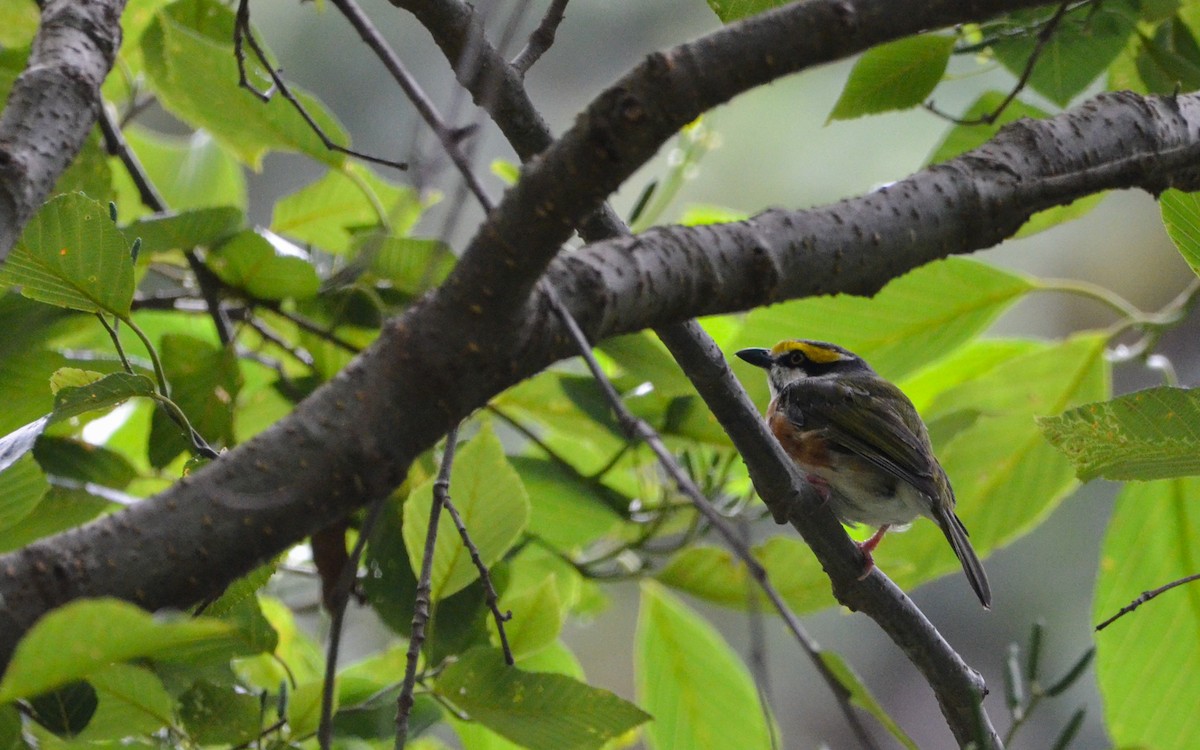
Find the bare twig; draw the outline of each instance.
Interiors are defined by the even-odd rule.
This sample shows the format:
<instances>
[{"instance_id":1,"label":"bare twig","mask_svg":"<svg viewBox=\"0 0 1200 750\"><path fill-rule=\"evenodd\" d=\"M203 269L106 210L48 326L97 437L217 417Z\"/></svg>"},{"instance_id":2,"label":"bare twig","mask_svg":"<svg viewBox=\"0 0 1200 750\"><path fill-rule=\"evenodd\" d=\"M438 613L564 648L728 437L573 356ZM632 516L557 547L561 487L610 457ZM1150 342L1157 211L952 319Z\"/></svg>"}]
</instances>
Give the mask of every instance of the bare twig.
<instances>
[{"instance_id":1,"label":"bare twig","mask_svg":"<svg viewBox=\"0 0 1200 750\"><path fill-rule=\"evenodd\" d=\"M569 0L552 0L538 27L532 32L526 45L511 62L511 67L523 76L554 43L557 29L564 19L566 7Z\"/></svg>"},{"instance_id":2,"label":"bare twig","mask_svg":"<svg viewBox=\"0 0 1200 750\"><path fill-rule=\"evenodd\" d=\"M747 614L750 648L749 661L754 680L761 711L768 729L772 750L778 750L779 745L776 727L770 711L770 687L769 672L766 654L766 641L759 598L759 591L753 586L746 586ZM743 542L748 545L750 537L749 525L743 517L738 524L738 529L742 536Z\"/></svg>"},{"instance_id":3,"label":"bare twig","mask_svg":"<svg viewBox=\"0 0 1200 750\"><path fill-rule=\"evenodd\" d=\"M723 538L728 546L746 566L752 579L760 586L833 693L862 747L867 748L876 747L850 702L850 693L820 656L820 646L805 630L769 579L766 571L729 521L717 511L678 463L655 430L629 410L590 351L590 345L576 321L569 315L552 289L544 285L543 289L564 326L578 345L583 358L622 427L632 439L637 439L647 444L655 454L665 472Z\"/></svg>"},{"instance_id":4,"label":"bare twig","mask_svg":"<svg viewBox=\"0 0 1200 750\"><path fill-rule=\"evenodd\" d=\"M931 112L958 125L993 125L1012 102L1026 86L1038 61L1046 46L1055 33L1063 18L1071 7L1071 2L1064 0L1054 14L1038 33L1035 45L1018 80L1005 97L992 111L973 118L962 119L956 118L936 108L932 101L925 103L925 108Z\"/></svg>"},{"instance_id":5,"label":"bare twig","mask_svg":"<svg viewBox=\"0 0 1200 750\"><path fill-rule=\"evenodd\" d=\"M446 435L446 443L440 468L433 487L433 496L421 566L417 583L414 612L410 635L405 674L401 691L397 699L397 710L395 746L396 750L402 750L407 742L409 718L414 704L413 692L415 688L417 667L425 635L425 628L430 616L432 566L437 536L437 527L441 511L449 494L450 477L456 447L458 427L454 426Z\"/></svg>"},{"instance_id":6,"label":"bare twig","mask_svg":"<svg viewBox=\"0 0 1200 750\"><path fill-rule=\"evenodd\" d=\"M359 354L363 348L340 337L333 331L325 328L304 316L300 314L287 310L278 302L261 300L253 300L254 304L268 309L283 318L289 321L301 329L331 343L345 351L354 354Z\"/></svg>"},{"instance_id":7,"label":"bare twig","mask_svg":"<svg viewBox=\"0 0 1200 750\"><path fill-rule=\"evenodd\" d=\"M154 185L137 156L124 138L121 128L108 108L101 105L98 122L105 139L108 152L118 157L137 188L142 202L153 211L160 213L170 210L168 204ZM222 309L220 297L221 281L203 262L194 250L189 248L184 251L184 255L201 291L221 344L226 347L233 339L228 320Z\"/></svg>"},{"instance_id":8,"label":"bare twig","mask_svg":"<svg viewBox=\"0 0 1200 750\"><path fill-rule=\"evenodd\" d=\"M296 97L257 41L250 26L249 9L249 0L239 0L234 27L234 45L239 73L239 85L264 102L269 101L277 91L292 105L327 149L361 159L369 162L402 170L409 169L406 163L382 158L341 145L331 139ZM249 46L272 80L273 86L265 91L259 90L249 82L246 73L243 41Z\"/></svg>"},{"instance_id":9,"label":"bare twig","mask_svg":"<svg viewBox=\"0 0 1200 750\"><path fill-rule=\"evenodd\" d=\"M1200 579L1200 572L1175 580L1157 588L1144 592L1113 615L1097 625L1094 631L1101 631L1128 613L1132 612L1143 604L1160 595L1178 586L1192 582Z\"/></svg>"},{"instance_id":10,"label":"bare twig","mask_svg":"<svg viewBox=\"0 0 1200 750\"><path fill-rule=\"evenodd\" d=\"M485 601L493 615L506 664L513 665L514 659L503 624L512 618L511 611L502 613L499 609L498 602L499 598L493 584L487 567L483 562L477 547L472 541L461 517L447 493L441 498L441 502L450 515L473 562L476 567L485 590Z\"/></svg>"},{"instance_id":11,"label":"bare twig","mask_svg":"<svg viewBox=\"0 0 1200 750\"><path fill-rule=\"evenodd\" d=\"M329 750L332 744L332 720L336 683L336 672L346 608L358 579L358 566L367 543L387 503L387 495L376 499L371 503L360 527L358 537L342 570L337 584L327 595L331 619L323 685L320 722L318 728L318 741L321 750Z\"/></svg>"}]
</instances>

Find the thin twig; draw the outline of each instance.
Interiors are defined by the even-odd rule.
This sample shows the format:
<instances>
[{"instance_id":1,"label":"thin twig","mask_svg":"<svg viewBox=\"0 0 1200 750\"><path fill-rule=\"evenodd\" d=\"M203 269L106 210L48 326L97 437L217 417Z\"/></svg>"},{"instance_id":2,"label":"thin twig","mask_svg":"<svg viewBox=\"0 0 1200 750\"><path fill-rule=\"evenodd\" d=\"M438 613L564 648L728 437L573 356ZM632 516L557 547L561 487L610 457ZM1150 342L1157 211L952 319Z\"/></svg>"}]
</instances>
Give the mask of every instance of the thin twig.
<instances>
[{"instance_id":1,"label":"thin twig","mask_svg":"<svg viewBox=\"0 0 1200 750\"><path fill-rule=\"evenodd\" d=\"M397 701L395 749L402 750L407 742L409 718L414 704L413 692L415 688L417 668L421 649L425 638L425 628L430 616L432 564L436 543L438 522L444 501L448 497L451 471L456 447L458 429L457 425L446 434L446 443L441 464L433 488L433 495L421 567L417 584L414 609L403 685Z\"/></svg>"},{"instance_id":2,"label":"thin twig","mask_svg":"<svg viewBox=\"0 0 1200 750\"><path fill-rule=\"evenodd\" d=\"M294 346L285 340L262 322L252 316L248 316L246 320L247 325L266 341L271 343L283 350L303 365L310 368L314 367L314 361L312 355L301 347Z\"/></svg>"},{"instance_id":3,"label":"thin twig","mask_svg":"<svg viewBox=\"0 0 1200 750\"><path fill-rule=\"evenodd\" d=\"M566 7L569 0L553 0L538 26L531 34L526 45L512 61L511 66L523 77L532 66L554 43L557 29L564 19Z\"/></svg>"},{"instance_id":4,"label":"thin twig","mask_svg":"<svg viewBox=\"0 0 1200 750\"><path fill-rule=\"evenodd\" d=\"M776 728L770 709L770 684L768 664L766 653L766 641L759 598L759 591L753 586L747 585L746 590L746 598L749 641L749 663L754 680L761 711L768 729L772 750L778 750L779 744ZM749 544L750 538L750 527L745 518L739 518L737 526L744 543Z\"/></svg>"},{"instance_id":5,"label":"thin twig","mask_svg":"<svg viewBox=\"0 0 1200 750\"><path fill-rule=\"evenodd\" d=\"M992 112L981 115L975 118L963 119L956 118L936 108L932 101L925 103L925 108L931 112L958 125L993 125L1012 102L1027 85L1038 60L1066 14L1071 7L1071 2L1064 0L1053 15L1038 34L1035 45L1018 80L1002 101Z\"/></svg>"},{"instance_id":6,"label":"thin twig","mask_svg":"<svg viewBox=\"0 0 1200 750\"><path fill-rule=\"evenodd\" d=\"M1193 581L1200 580L1200 572L1175 580L1155 589L1144 592L1127 605L1123 607L1116 613L1096 626L1095 631L1101 631L1128 613L1132 612L1143 604L1160 595L1176 587Z\"/></svg>"},{"instance_id":7,"label":"thin twig","mask_svg":"<svg viewBox=\"0 0 1200 750\"><path fill-rule=\"evenodd\" d=\"M102 313L97 312L96 316L102 324L109 335L112 342L125 371L130 374L134 374L134 371L124 350L117 331L115 327L109 323Z\"/></svg>"},{"instance_id":8,"label":"thin twig","mask_svg":"<svg viewBox=\"0 0 1200 750\"><path fill-rule=\"evenodd\" d=\"M492 613L497 629L506 664L511 666L515 663L503 624L512 618L511 611L502 613L499 609L498 602L499 598L493 584L487 567L483 562L477 547L472 541L459 513L447 493L440 499L446 510L449 513L470 556L472 561L476 567L485 590L485 601Z\"/></svg>"},{"instance_id":9,"label":"thin twig","mask_svg":"<svg viewBox=\"0 0 1200 750\"><path fill-rule=\"evenodd\" d=\"M271 311L305 331L331 343L349 353L356 354L362 352L362 347L347 341L339 336L333 331L324 328L301 314L286 310L282 305L275 301L254 300L254 304L261 306Z\"/></svg>"},{"instance_id":10,"label":"thin twig","mask_svg":"<svg viewBox=\"0 0 1200 750\"><path fill-rule=\"evenodd\" d=\"M137 188L141 202L157 213L169 211L168 205L153 183L140 161L124 137L120 127L107 107L101 105L98 122L105 139L108 152L118 157ZM221 281L201 260L193 248L184 250L184 255L201 291L221 344L226 347L233 339L228 320L222 310L220 297Z\"/></svg>"},{"instance_id":11,"label":"thin twig","mask_svg":"<svg viewBox=\"0 0 1200 750\"><path fill-rule=\"evenodd\" d=\"M239 85L264 102L269 101L277 90L301 116L327 149L361 159L373 163L394 168L403 171L408 169L407 163L382 158L338 144L330 138L298 99L275 67L271 63L253 33L249 18L249 0L239 0L234 29L234 39L235 55L239 71ZM244 39L272 80L273 86L265 91L260 91L248 81L245 70L245 54L242 45Z\"/></svg>"},{"instance_id":12,"label":"thin twig","mask_svg":"<svg viewBox=\"0 0 1200 750\"><path fill-rule=\"evenodd\" d=\"M385 67L435 134L477 198L486 201L486 194L482 185L474 175L469 164L458 145L460 137L457 131L446 126L438 115L432 102L410 74L398 57L354 0L331 0Z\"/></svg>"},{"instance_id":13,"label":"thin twig","mask_svg":"<svg viewBox=\"0 0 1200 750\"><path fill-rule=\"evenodd\" d=\"M321 714L318 729L318 742L321 750L330 750L333 738L332 716L336 685L336 672L345 614L351 594L354 590L358 579L358 566L367 543L387 503L387 495L375 499L370 505L359 529L358 537L346 561L336 586L329 594L331 619L322 692Z\"/></svg>"},{"instance_id":14,"label":"thin twig","mask_svg":"<svg viewBox=\"0 0 1200 750\"><path fill-rule=\"evenodd\" d=\"M804 629L772 583L763 567L729 521L716 510L666 448L657 432L628 409L594 357L584 334L553 290L543 284L543 290L563 325L578 345L583 358L622 427L632 438L646 443L656 455L662 468L724 539L729 547L746 566L752 578L762 589L833 693L862 747L867 748L877 747L850 702L850 693L820 656L820 646Z\"/></svg>"},{"instance_id":15,"label":"thin twig","mask_svg":"<svg viewBox=\"0 0 1200 750\"><path fill-rule=\"evenodd\" d=\"M833 692L851 727L864 748L877 747L849 702L849 693L820 657L820 647L807 633L769 580L765 570L727 522L695 486L666 449L656 432L629 412L591 354L590 344L553 289L546 284L539 284L540 289L548 296L554 310L573 337L582 356L588 364L623 426L632 432L633 438L644 440L657 455L664 468L680 488L726 540L730 547L745 564L752 578L758 583ZM611 211L601 211L599 223L609 235L629 233ZM478 185L464 159L455 160L468 185ZM436 113L430 108L428 114L421 112L436 134L441 132ZM486 210L492 210L492 204L480 187L472 190ZM452 158L458 153L457 143L449 142L448 151ZM333 0L339 7L353 0ZM487 92L472 92L481 97Z\"/></svg>"}]
</instances>

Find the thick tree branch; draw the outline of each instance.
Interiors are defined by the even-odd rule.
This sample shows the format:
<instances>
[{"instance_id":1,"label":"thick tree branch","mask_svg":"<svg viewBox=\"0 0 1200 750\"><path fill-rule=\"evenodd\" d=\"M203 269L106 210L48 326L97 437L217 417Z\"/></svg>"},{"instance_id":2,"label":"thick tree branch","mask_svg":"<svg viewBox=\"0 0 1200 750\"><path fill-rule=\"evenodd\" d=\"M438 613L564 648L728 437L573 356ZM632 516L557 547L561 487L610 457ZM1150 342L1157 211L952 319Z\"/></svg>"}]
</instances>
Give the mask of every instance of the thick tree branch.
<instances>
[{"instance_id":1,"label":"thick tree branch","mask_svg":"<svg viewBox=\"0 0 1200 750\"><path fill-rule=\"evenodd\" d=\"M460 309L476 304L483 315L503 318L515 313L561 245L635 170L648 161L665 141L696 117L746 91L799 70L859 52L879 43L928 29L986 18L1003 11L1041 4L1036 0L805 0L734 23L702 38L650 56L594 100L579 116L574 127L522 171L522 177L482 225L444 286L447 301ZM417 5L417 0L392 0L399 4Z\"/></svg>"},{"instance_id":2,"label":"thick tree branch","mask_svg":"<svg viewBox=\"0 0 1200 750\"><path fill-rule=\"evenodd\" d=\"M1001 740L979 703L987 690L978 674L967 666L912 602L879 571L882 585L870 588L860 581L861 563L858 551L841 530L841 526L781 452L710 337L693 321L656 328L658 334L729 433L747 463L756 487L780 523L790 521L807 541L830 577L840 602L875 619L926 677L960 746L976 738L980 747L1001 748ZM579 230L586 239L596 241L629 234L625 226L606 207ZM502 131L529 147L552 138L548 131L521 132L510 123L499 122ZM821 671L823 666L815 649L782 602L775 603ZM778 598L760 566L741 549L739 555L770 596ZM476 55L490 65L502 66L495 51L483 38L476 38ZM853 712L847 715L864 746L871 743ZM452 14L425 13L425 24L445 22ZM443 43L456 29L434 29L430 31ZM527 99L511 97L511 106L532 108ZM478 100L489 101L485 91L471 90ZM484 82L470 79L464 85L481 86ZM441 5L456 5L458 0L440 0ZM839 684L832 682L840 703ZM423 5L439 5L438 0Z\"/></svg>"},{"instance_id":3,"label":"thick tree branch","mask_svg":"<svg viewBox=\"0 0 1200 750\"><path fill-rule=\"evenodd\" d=\"M478 298L461 297L480 265L451 290L435 292L386 327L378 342L277 425L152 499L116 515L0 558L0 663L7 660L18 637L45 611L79 596L115 595L151 608L186 605L216 591L234 577L399 483L409 462L488 397L574 351L544 301L534 297L507 317L479 315L488 287L497 300L510 288L480 286ZM659 230L644 237L601 243L557 261L551 275L584 330L593 340L702 313L734 310L804 294L875 290L895 275L930 260L994 244L1032 211L1091 192L1116 187L1194 186L1196 156L1200 151L1200 103L1195 97L1147 99L1127 94L1105 97L1048 123L1023 123L1005 130L998 143L871 195L812 212L770 212L748 222L722 227ZM522 188L518 199L543 204L550 195ZM543 253L544 233L530 239L529 252ZM691 71L701 82L710 68ZM547 177L539 189L558 189Z\"/></svg>"},{"instance_id":4,"label":"thick tree branch","mask_svg":"<svg viewBox=\"0 0 1200 750\"><path fill-rule=\"evenodd\" d=\"M42 9L40 26L26 67L14 84L0 119L0 263L19 238L24 225L47 198L62 172L77 155L94 123L100 106L100 85L111 68L121 41L119 19L125 0L104 0L82 3L71 0L48 0Z\"/></svg>"}]
</instances>

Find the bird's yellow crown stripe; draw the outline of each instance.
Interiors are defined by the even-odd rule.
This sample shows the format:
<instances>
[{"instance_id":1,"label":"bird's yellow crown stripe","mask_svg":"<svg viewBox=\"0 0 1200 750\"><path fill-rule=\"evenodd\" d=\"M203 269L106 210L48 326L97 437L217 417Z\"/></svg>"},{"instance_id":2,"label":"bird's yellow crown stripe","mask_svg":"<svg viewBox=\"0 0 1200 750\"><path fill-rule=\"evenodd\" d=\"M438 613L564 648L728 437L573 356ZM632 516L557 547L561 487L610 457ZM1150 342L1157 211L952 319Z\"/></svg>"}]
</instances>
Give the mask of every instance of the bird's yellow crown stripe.
<instances>
[{"instance_id":1,"label":"bird's yellow crown stripe","mask_svg":"<svg viewBox=\"0 0 1200 750\"><path fill-rule=\"evenodd\" d=\"M791 351L800 351L810 360L817 363L830 363L843 359L842 353L836 350L816 345L810 342L801 340L787 340L779 342L770 350L773 357Z\"/></svg>"}]
</instances>

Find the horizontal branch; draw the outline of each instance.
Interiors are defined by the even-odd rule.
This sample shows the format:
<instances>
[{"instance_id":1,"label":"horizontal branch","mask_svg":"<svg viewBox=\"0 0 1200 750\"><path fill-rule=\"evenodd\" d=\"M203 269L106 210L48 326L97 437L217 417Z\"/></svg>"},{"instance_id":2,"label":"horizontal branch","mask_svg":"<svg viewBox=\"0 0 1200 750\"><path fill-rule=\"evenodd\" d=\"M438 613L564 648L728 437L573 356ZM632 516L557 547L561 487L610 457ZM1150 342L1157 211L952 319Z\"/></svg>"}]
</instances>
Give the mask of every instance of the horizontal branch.
<instances>
[{"instance_id":1,"label":"horizontal branch","mask_svg":"<svg viewBox=\"0 0 1200 750\"><path fill-rule=\"evenodd\" d=\"M481 319L469 309L454 309L439 290L387 325L376 343L279 423L153 498L107 518L0 557L0 663L6 661L19 635L47 610L81 596L115 595L151 608L182 607L216 592L237 576L400 483L410 462L458 421L500 391L575 351L544 299L532 299L516 320ZM556 261L550 275L590 340L710 313L727 312L810 294L872 292L891 278L925 262L994 244L1034 211L1091 192L1121 187L1195 187L1200 139L1200 98L1146 98L1127 93L1103 96L1053 120L1010 125L989 145L875 193L809 212L771 211L745 222L708 227L660 229L642 236L596 243Z\"/></svg>"},{"instance_id":2,"label":"horizontal branch","mask_svg":"<svg viewBox=\"0 0 1200 750\"><path fill-rule=\"evenodd\" d=\"M795 72L861 52L877 44L929 29L984 19L1006 11L1044 3L1037 0L804 0L733 23L697 40L650 56L595 99L578 117L574 126L521 172L521 179L481 226L444 286L451 306L477 305L481 316L508 318L522 303L564 241L676 132L701 114L749 90ZM428 5L431 0L392 0L406 6ZM497 95L508 95L509 86L500 86Z\"/></svg>"}]
</instances>

